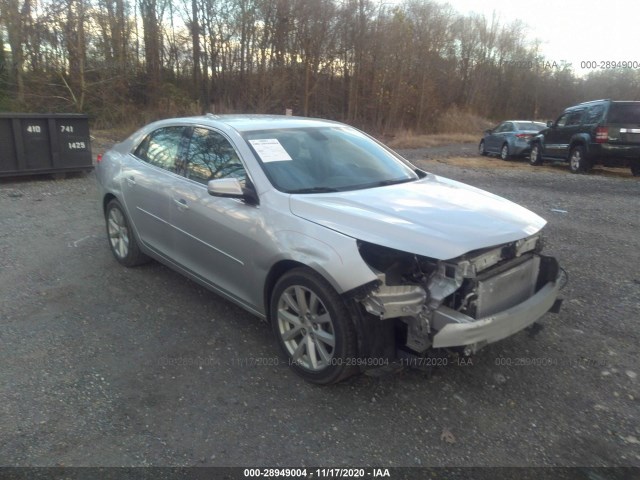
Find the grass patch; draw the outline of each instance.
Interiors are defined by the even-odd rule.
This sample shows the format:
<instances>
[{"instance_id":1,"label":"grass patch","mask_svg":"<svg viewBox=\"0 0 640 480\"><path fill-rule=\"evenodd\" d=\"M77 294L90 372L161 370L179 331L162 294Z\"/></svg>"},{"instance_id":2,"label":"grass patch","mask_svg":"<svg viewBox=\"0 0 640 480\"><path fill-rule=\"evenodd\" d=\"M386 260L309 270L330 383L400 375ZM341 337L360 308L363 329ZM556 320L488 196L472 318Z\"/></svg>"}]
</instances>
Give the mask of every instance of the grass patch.
<instances>
[{"instance_id":1,"label":"grass patch","mask_svg":"<svg viewBox=\"0 0 640 480\"><path fill-rule=\"evenodd\" d=\"M494 122L478 115L460 110L454 107L439 115L436 121L432 124L428 133L418 133L412 130L401 130L383 140L392 148L407 149L429 147L435 147L452 144L471 143L479 143L483 131L494 126Z\"/></svg>"},{"instance_id":2,"label":"grass patch","mask_svg":"<svg viewBox=\"0 0 640 480\"><path fill-rule=\"evenodd\" d=\"M455 107L449 109L439 117L437 122L434 126L434 133L455 133L459 132L477 135L482 133L485 130L494 127L496 123L488 119L472 113L464 111Z\"/></svg>"},{"instance_id":3,"label":"grass patch","mask_svg":"<svg viewBox=\"0 0 640 480\"><path fill-rule=\"evenodd\" d=\"M417 135L409 131L404 131L397 134L392 138L386 142L389 147L400 149L411 149L429 147L435 147L453 144L468 143L477 143L481 137L481 134L458 133L425 134Z\"/></svg>"},{"instance_id":4,"label":"grass patch","mask_svg":"<svg viewBox=\"0 0 640 480\"><path fill-rule=\"evenodd\" d=\"M421 163L428 171L428 165L432 163L440 163L464 168L517 170L535 173L544 171L559 174L563 174L575 175L570 172L568 164L563 162L547 163L541 166L532 166L528 164L526 160L515 160L505 161L491 157L455 157L441 158L429 160L421 160L415 163ZM616 168L597 165L591 170L590 175L598 175L612 177L629 178L633 178L628 168Z\"/></svg>"}]
</instances>

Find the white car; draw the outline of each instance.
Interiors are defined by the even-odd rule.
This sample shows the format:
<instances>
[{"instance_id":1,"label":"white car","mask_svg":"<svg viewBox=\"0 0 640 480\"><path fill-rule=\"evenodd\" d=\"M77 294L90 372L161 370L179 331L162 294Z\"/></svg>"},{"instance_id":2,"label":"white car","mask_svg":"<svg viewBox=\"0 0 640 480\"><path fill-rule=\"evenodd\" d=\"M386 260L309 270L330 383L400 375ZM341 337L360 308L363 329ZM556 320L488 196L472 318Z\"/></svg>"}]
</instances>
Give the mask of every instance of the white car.
<instances>
[{"instance_id":1,"label":"white car","mask_svg":"<svg viewBox=\"0 0 640 480\"><path fill-rule=\"evenodd\" d=\"M431 349L451 348L469 355L485 345L518 332L558 306L560 269L555 259L541 254L540 232L546 221L519 205L484 191L422 171L364 133L341 123L304 118L242 115L206 116L165 120L147 125L100 158L96 169L111 250L119 262L132 267L152 257L271 323L281 349L293 369L305 379L320 384L337 382L365 368L381 366L401 358L424 359Z\"/></svg>"}]
</instances>

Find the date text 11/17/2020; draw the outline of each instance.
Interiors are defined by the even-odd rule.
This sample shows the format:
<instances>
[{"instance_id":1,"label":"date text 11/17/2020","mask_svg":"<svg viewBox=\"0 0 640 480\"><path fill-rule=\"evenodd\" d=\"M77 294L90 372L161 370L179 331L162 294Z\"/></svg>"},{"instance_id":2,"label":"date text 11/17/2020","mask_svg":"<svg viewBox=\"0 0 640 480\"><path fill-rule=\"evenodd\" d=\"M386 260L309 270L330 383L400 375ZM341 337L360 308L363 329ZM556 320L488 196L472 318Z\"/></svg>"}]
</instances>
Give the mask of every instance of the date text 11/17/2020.
<instances>
[{"instance_id":1,"label":"date text 11/17/2020","mask_svg":"<svg viewBox=\"0 0 640 480\"><path fill-rule=\"evenodd\" d=\"M246 468L243 473L245 478L337 478L391 478L390 470L386 468L317 468L310 469L305 468Z\"/></svg>"}]
</instances>

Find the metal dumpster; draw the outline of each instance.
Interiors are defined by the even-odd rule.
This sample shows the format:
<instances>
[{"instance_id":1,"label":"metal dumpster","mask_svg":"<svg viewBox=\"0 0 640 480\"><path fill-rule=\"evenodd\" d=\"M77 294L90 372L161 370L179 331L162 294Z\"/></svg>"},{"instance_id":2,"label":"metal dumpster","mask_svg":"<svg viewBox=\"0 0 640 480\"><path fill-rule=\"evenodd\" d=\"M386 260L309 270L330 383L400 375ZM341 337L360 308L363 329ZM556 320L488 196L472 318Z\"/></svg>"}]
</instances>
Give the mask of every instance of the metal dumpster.
<instances>
[{"instance_id":1,"label":"metal dumpster","mask_svg":"<svg viewBox=\"0 0 640 480\"><path fill-rule=\"evenodd\" d=\"M58 173L88 171L93 168L88 121L88 116L77 114L40 114L0 113L0 177L48 173Z\"/></svg>"}]
</instances>

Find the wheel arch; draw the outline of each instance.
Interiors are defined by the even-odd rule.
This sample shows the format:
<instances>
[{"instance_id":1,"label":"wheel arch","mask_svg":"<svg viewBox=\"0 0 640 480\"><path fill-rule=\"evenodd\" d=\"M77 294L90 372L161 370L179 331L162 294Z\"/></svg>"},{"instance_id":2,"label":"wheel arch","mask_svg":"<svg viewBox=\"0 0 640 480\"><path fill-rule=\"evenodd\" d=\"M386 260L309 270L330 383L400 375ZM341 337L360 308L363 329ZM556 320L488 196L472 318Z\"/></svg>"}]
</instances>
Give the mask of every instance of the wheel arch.
<instances>
[{"instance_id":1,"label":"wheel arch","mask_svg":"<svg viewBox=\"0 0 640 480\"><path fill-rule=\"evenodd\" d=\"M540 151L540 154L544 154L544 143L545 145L544 136L542 135L538 135L531 139L530 144L532 148L535 145L537 145Z\"/></svg>"},{"instance_id":2,"label":"wheel arch","mask_svg":"<svg viewBox=\"0 0 640 480\"><path fill-rule=\"evenodd\" d=\"M567 155L567 161L571 157L571 153L573 149L577 146L583 147L584 151L586 157L589 158L589 146L588 148L589 142L584 137L580 136L575 136L570 141L568 150Z\"/></svg>"},{"instance_id":3,"label":"wheel arch","mask_svg":"<svg viewBox=\"0 0 640 480\"><path fill-rule=\"evenodd\" d=\"M103 214L106 215L106 212L108 204L113 200L118 200L116 196L112 193L106 193L103 198L102 206L103 210Z\"/></svg>"},{"instance_id":4,"label":"wheel arch","mask_svg":"<svg viewBox=\"0 0 640 480\"><path fill-rule=\"evenodd\" d=\"M302 232L288 229L273 233L279 245L277 250L281 253L258 265L259 270L265 272L262 293L262 299L255 300L263 305L268 316L273 289L279 278L293 268L304 267L320 276L340 295L377 279L376 275L364 261L360 254L357 241L353 238L321 226L309 223L309 230Z\"/></svg>"},{"instance_id":5,"label":"wheel arch","mask_svg":"<svg viewBox=\"0 0 640 480\"><path fill-rule=\"evenodd\" d=\"M265 312L265 317L267 321L270 321L270 308L272 292L279 279L288 272L297 268L308 268L312 270L309 266L297 261L289 259L279 261L272 266L265 278L263 290L263 300Z\"/></svg>"},{"instance_id":6,"label":"wheel arch","mask_svg":"<svg viewBox=\"0 0 640 480\"><path fill-rule=\"evenodd\" d=\"M265 319L270 322L271 297L276 284L282 276L295 269L299 268L308 270L319 276L328 283L330 287L334 289L339 296L346 300L355 291L368 284L366 282L348 291L340 291L338 282L320 265L311 265L292 259L284 259L275 263L269 270L265 278L263 289L263 302L265 313Z\"/></svg>"}]
</instances>

